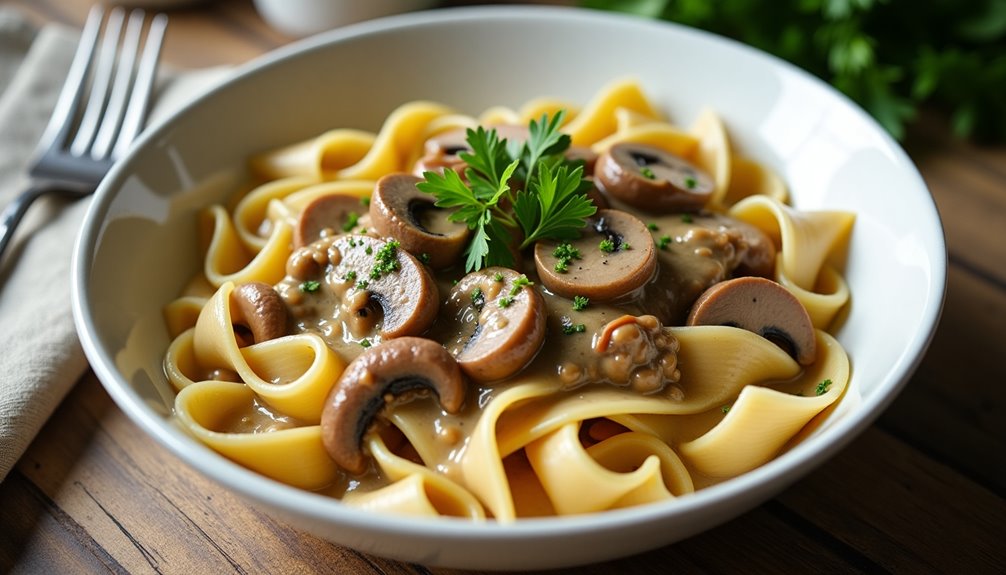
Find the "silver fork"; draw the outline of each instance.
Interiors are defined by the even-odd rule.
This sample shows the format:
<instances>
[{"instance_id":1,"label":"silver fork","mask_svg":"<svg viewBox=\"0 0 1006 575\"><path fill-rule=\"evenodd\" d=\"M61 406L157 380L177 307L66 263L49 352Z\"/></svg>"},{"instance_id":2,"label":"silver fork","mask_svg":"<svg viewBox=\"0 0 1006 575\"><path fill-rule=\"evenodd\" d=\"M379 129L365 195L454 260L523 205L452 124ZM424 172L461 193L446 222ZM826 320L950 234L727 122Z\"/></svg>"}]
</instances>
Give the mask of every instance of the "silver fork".
<instances>
[{"instance_id":1,"label":"silver fork","mask_svg":"<svg viewBox=\"0 0 1006 575\"><path fill-rule=\"evenodd\" d=\"M18 224L34 200L48 193L57 193L70 197L82 197L93 193L114 162L127 150L142 128L148 109L167 22L165 14L155 14L147 26L143 10L132 10L127 17L122 8L110 10L106 21L103 8L98 4L90 11L67 77L50 120L41 139L29 170L32 181L28 189L16 197L0 214L0 258L2 258Z\"/></svg>"}]
</instances>

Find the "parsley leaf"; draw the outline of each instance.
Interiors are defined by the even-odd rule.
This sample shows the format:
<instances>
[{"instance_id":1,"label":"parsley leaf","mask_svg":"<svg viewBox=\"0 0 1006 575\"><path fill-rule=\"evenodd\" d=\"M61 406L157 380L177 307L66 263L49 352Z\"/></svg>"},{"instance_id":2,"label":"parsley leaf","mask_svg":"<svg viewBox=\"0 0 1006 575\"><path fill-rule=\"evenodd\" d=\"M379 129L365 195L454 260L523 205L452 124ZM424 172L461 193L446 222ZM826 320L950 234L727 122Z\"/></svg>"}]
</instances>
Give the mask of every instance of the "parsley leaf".
<instances>
[{"instance_id":1,"label":"parsley leaf","mask_svg":"<svg viewBox=\"0 0 1006 575\"><path fill-rule=\"evenodd\" d=\"M514 208L525 238L521 245L522 249L543 238L568 240L577 238L581 229L585 226L587 218L595 213L596 209L593 204L581 191L583 167L577 167L570 171L568 166L562 165L553 170L546 164L540 162L538 175L527 190L518 192Z\"/></svg>"},{"instance_id":2,"label":"parsley leaf","mask_svg":"<svg viewBox=\"0 0 1006 575\"><path fill-rule=\"evenodd\" d=\"M435 206L453 210L450 221L463 222L474 232L466 249L466 272L492 266L513 267L513 238L519 234L523 238L517 249L523 249L542 239L574 239L586 224L586 219L597 210L585 195L590 183L583 180L583 167L565 159L564 153L570 144L570 136L559 131L565 116L561 111L550 119L547 115L529 123L529 137L523 145L508 145L507 140L500 139L495 129L469 129L465 135L472 152L462 152L458 156L467 163L464 179L454 170L424 173L424 181L416 185L420 190L436 197ZM516 194L510 186L514 179L518 182Z\"/></svg>"}]
</instances>

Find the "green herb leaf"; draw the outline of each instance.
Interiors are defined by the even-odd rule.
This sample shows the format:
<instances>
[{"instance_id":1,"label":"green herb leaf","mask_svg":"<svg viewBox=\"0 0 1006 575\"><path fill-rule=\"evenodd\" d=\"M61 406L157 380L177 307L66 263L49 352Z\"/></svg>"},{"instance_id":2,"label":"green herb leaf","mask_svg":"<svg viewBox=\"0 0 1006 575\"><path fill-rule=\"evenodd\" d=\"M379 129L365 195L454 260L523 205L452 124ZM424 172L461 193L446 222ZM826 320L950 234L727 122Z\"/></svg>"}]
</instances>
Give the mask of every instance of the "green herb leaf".
<instances>
[{"instance_id":1,"label":"green herb leaf","mask_svg":"<svg viewBox=\"0 0 1006 575\"><path fill-rule=\"evenodd\" d=\"M826 379L817 384L815 391L815 394L818 396L822 395L828 392L832 384L832 380Z\"/></svg>"},{"instance_id":2,"label":"green herb leaf","mask_svg":"<svg viewBox=\"0 0 1006 575\"><path fill-rule=\"evenodd\" d=\"M558 131L565 116L561 111L550 119L547 115L529 124L529 139L521 146L509 146L494 130L481 127L467 130L467 141L472 151L458 154L467 164L464 179L454 170L424 173L424 179L416 187L436 197L435 206L452 210L450 221L463 222L474 232L466 249L466 272L494 265L513 267L514 259L511 250L514 236L519 234L524 237L517 249L524 249L540 239L571 239L576 237L597 208L585 197L589 183L583 181L583 168L565 160L563 154L570 144L570 137ZM522 189L515 194L511 188L511 181L521 180Z\"/></svg>"},{"instance_id":3,"label":"green herb leaf","mask_svg":"<svg viewBox=\"0 0 1006 575\"><path fill-rule=\"evenodd\" d=\"M539 173L528 189L517 194L514 210L525 236L520 248L526 247L541 239L575 239L586 224L586 219L596 212L596 206L581 192L582 174L582 167L577 167L570 171L568 166L562 165L553 171L547 164L539 164Z\"/></svg>"}]
</instances>

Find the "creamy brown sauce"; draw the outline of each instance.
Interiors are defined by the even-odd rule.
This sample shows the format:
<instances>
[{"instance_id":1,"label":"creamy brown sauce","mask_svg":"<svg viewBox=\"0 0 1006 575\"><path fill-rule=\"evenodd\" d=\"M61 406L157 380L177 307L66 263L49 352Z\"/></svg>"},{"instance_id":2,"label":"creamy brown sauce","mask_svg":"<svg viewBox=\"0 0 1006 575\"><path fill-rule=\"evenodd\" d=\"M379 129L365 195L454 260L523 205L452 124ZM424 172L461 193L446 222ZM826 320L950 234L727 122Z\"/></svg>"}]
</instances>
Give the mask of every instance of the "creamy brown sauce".
<instances>
[{"instance_id":1,"label":"creamy brown sauce","mask_svg":"<svg viewBox=\"0 0 1006 575\"><path fill-rule=\"evenodd\" d=\"M394 405L397 412L423 418L434 441L423 441L434 452L426 453L426 463L452 479L460 479L459 463L468 444L468 438L488 400L518 380L555 381L557 392L585 385L611 384L613 380L605 375L602 360L595 348L599 335L608 323L624 315L640 316L653 315L663 326L682 325L694 300L708 287L729 277L754 250L749 227L724 216L671 214L662 216L642 215L657 247L658 265L653 277L642 287L612 303L591 302L585 309L575 310L572 300L550 293L536 276L533 258L526 257L519 268L543 295L547 307L545 345L512 381L472 385L464 408L459 414L447 414L431 396L422 397ZM275 287L290 309L290 333L311 332L319 334L333 350L350 362L368 347L379 344L382 311L378 302L356 302L368 292L353 288L353 281L334 276L329 253L320 248L307 263L290 261L288 272L298 266L316 265L318 272L312 276L319 284L314 292L304 292L302 279L289 275ZM441 307L437 320L424 336L439 342L456 355L476 331L481 311L471 302L450 301L451 290L464 274L462 270L455 268L439 273L436 278ZM259 432L290 425L288 420L257 403L230 417L223 427L233 431ZM364 476L344 478L326 491L338 497L355 490L368 491L388 483L374 468ZM406 440L390 430L386 421L377 423L389 446L405 458L420 459ZM674 377L666 377L656 391L663 390L670 399L682 398L685 391L676 386ZM445 220L420 210L421 225L434 227ZM652 355L638 358L642 361L656 361ZM302 269L296 274L303 278L306 272ZM605 433L599 428L594 435Z\"/></svg>"}]
</instances>

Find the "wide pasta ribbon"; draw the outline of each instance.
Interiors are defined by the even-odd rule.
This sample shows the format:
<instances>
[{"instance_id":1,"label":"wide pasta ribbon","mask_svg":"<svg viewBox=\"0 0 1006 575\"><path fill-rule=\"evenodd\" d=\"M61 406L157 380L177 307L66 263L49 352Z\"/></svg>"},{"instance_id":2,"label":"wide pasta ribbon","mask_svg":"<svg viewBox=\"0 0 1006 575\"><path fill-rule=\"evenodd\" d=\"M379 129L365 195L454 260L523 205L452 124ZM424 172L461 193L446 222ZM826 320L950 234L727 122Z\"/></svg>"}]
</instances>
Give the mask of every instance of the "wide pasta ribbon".
<instances>
[{"instance_id":1,"label":"wide pasta ribbon","mask_svg":"<svg viewBox=\"0 0 1006 575\"><path fill-rule=\"evenodd\" d=\"M208 208L202 215L204 234L210 237L204 262L204 274L212 286L219 287L228 282L240 283L261 282L272 285L278 283L285 275L285 264L290 255L293 234L291 225L284 221L277 222L268 240L262 248L256 252L245 246L236 230L230 215L223 207L218 205Z\"/></svg>"},{"instance_id":2,"label":"wide pasta ribbon","mask_svg":"<svg viewBox=\"0 0 1006 575\"><path fill-rule=\"evenodd\" d=\"M590 146L616 132L618 127L615 110L620 109L629 110L650 118L660 118L658 114L642 91L638 82L633 79L622 79L611 83L602 88L588 103L579 114L564 126L563 131L571 136L572 145Z\"/></svg>"},{"instance_id":3,"label":"wide pasta ribbon","mask_svg":"<svg viewBox=\"0 0 1006 575\"><path fill-rule=\"evenodd\" d=\"M848 300L849 292L842 277L831 265L843 256L855 218L853 213L838 211L799 211L767 196L751 196L734 205L729 211L729 215L757 226L770 235L779 246L776 265L776 280L791 291L806 307L815 327L825 329Z\"/></svg>"},{"instance_id":4,"label":"wide pasta ribbon","mask_svg":"<svg viewBox=\"0 0 1006 575\"><path fill-rule=\"evenodd\" d=\"M317 425L270 430L254 433L242 433L230 431L234 425L226 419L232 414L252 412L256 394L252 388L245 384L208 380L194 383L181 390L175 398L175 416L181 427L221 454L246 467L278 481L304 489L315 490L328 486L339 476L340 470L325 449L321 436L321 428Z\"/></svg>"},{"instance_id":5,"label":"wide pasta ribbon","mask_svg":"<svg viewBox=\"0 0 1006 575\"><path fill-rule=\"evenodd\" d=\"M799 365L779 348L761 337L741 329L715 326L672 329L681 344L679 363L682 374L679 386L683 393L682 399L672 399L664 395L642 395L614 387L596 386L582 393L578 390L557 394L554 384L539 382L520 383L504 390L490 400L472 433L461 463L466 485L477 495L499 521L509 521L515 518L514 501L502 461L506 457L570 423L623 414L686 414L703 412L731 401L745 386L790 379L799 373Z\"/></svg>"},{"instance_id":6,"label":"wide pasta ribbon","mask_svg":"<svg viewBox=\"0 0 1006 575\"><path fill-rule=\"evenodd\" d=\"M269 205L274 200L281 200L297 191L316 183L314 179L301 176L293 176L268 182L253 189L240 200L233 210L233 223L238 234L247 249L254 252L262 250L267 244L269 234L263 234L263 224L267 220ZM269 230L273 228L272 222L269 222Z\"/></svg>"},{"instance_id":7,"label":"wide pasta ribbon","mask_svg":"<svg viewBox=\"0 0 1006 575\"><path fill-rule=\"evenodd\" d=\"M254 156L249 162L251 171L264 180L274 180L292 177L301 177L317 180L327 179L340 170L359 162L374 146L376 135L370 132L351 129L333 129L310 139Z\"/></svg>"},{"instance_id":8,"label":"wide pasta ribbon","mask_svg":"<svg viewBox=\"0 0 1006 575\"><path fill-rule=\"evenodd\" d=\"M406 163L413 155L415 150L421 147L424 142L422 137L428 124L438 117L452 113L450 109L442 105L429 102L411 102L396 109L387 118L376 138L373 145L359 162L331 173L324 174L326 179L376 180L387 174L410 170Z\"/></svg>"},{"instance_id":9,"label":"wide pasta ribbon","mask_svg":"<svg viewBox=\"0 0 1006 575\"><path fill-rule=\"evenodd\" d=\"M226 282L209 301L200 314L192 338L193 352L197 363L203 369L223 368L234 372L267 404L280 412L308 423L319 423L325 398L345 367L345 361L329 347L320 336L310 333L290 335L239 348L234 332L230 294L234 288L234 283Z\"/></svg>"},{"instance_id":10,"label":"wide pasta ribbon","mask_svg":"<svg viewBox=\"0 0 1006 575\"><path fill-rule=\"evenodd\" d=\"M354 507L406 515L463 517L472 520L485 520L484 509L476 498L466 489L428 467L420 465L396 455L390 450L378 434L370 434L367 439L368 450L383 474L391 483L386 486L367 493L350 492L344 499L346 504Z\"/></svg>"},{"instance_id":11,"label":"wide pasta ribbon","mask_svg":"<svg viewBox=\"0 0 1006 575\"><path fill-rule=\"evenodd\" d=\"M825 332L817 330L818 360L804 372L796 385L796 393L788 393L765 387L749 386L743 390L724 418L712 429L698 438L679 445L680 453L690 464L703 473L715 477L732 477L760 466L772 459L813 417L838 400L846 388L850 373L848 357L840 344Z\"/></svg>"},{"instance_id":12,"label":"wide pasta ribbon","mask_svg":"<svg viewBox=\"0 0 1006 575\"><path fill-rule=\"evenodd\" d=\"M693 491L691 479L684 465L671 448L653 436L635 432L616 435L588 448L583 448L579 438L579 422L570 422L540 439L528 444L525 449L529 461L556 511L560 514L586 513L659 501Z\"/></svg>"}]
</instances>

